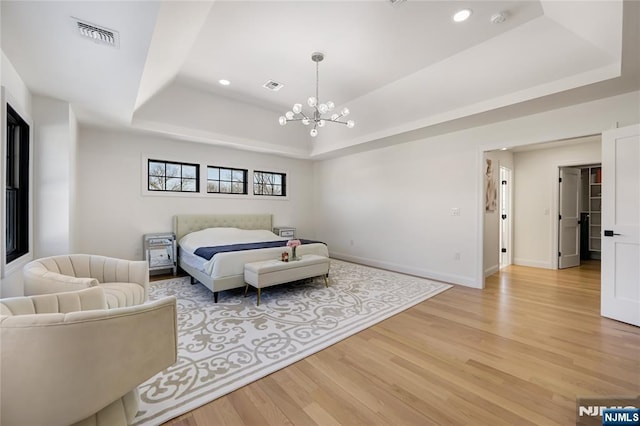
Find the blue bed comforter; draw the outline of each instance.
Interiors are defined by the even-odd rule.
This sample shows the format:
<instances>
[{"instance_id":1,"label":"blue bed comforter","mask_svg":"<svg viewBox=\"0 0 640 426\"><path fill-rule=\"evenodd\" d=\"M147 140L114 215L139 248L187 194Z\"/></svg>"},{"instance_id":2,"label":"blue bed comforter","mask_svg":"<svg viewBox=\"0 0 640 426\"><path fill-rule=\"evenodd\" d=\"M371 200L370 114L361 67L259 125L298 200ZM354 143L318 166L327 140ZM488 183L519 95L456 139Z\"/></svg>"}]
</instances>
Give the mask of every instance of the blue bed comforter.
<instances>
[{"instance_id":1,"label":"blue bed comforter","mask_svg":"<svg viewBox=\"0 0 640 426\"><path fill-rule=\"evenodd\" d=\"M220 253L258 249L276 247L286 247L288 240L281 240L279 241L273 241L249 243L233 244L229 245L206 247L200 247L193 253L207 260L212 259L216 254ZM320 241L309 240L305 239L299 239L302 244L309 244L316 243L327 244Z\"/></svg>"}]
</instances>

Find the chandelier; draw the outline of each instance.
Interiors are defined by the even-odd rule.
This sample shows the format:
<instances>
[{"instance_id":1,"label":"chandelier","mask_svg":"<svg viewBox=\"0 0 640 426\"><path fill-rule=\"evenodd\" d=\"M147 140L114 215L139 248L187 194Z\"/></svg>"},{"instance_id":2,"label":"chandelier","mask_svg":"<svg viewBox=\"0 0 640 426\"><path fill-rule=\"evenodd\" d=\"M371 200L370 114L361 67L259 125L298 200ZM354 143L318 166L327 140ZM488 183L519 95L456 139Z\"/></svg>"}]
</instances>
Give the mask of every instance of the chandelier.
<instances>
[{"instance_id":1,"label":"chandelier","mask_svg":"<svg viewBox=\"0 0 640 426\"><path fill-rule=\"evenodd\" d=\"M313 124L309 134L313 137L317 137L319 127L324 127L327 122L339 123L345 125L349 128L353 128L356 123L352 120L344 121L344 118L350 113L349 109L345 107L338 113L333 113L330 117L322 116L334 110L335 104L331 101L320 103L318 92L319 72L319 64L324 58L324 54L319 52L314 52L311 58L316 64L316 91L315 95L308 98L307 105L313 109L309 112L305 113L302 108L302 104L297 103L293 105L292 110L286 112L284 116L279 116L279 121L280 125L284 126L290 121L300 121L306 126Z\"/></svg>"}]
</instances>

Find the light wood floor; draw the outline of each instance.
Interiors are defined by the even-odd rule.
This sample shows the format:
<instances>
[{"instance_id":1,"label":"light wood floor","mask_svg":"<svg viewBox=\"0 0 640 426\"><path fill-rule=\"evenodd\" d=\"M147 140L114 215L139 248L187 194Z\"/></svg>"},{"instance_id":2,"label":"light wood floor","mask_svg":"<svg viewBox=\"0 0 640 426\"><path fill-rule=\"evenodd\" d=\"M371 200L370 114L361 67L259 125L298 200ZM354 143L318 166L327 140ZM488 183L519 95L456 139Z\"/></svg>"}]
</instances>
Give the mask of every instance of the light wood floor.
<instances>
[{"instance_id":1,"label":"light wood floor","mask_svg":"<svg viewBox=\"0 0 640 426\"><path fill-rule=\"evenodd\" d=\"M488 278L485 291L458 286L335 345L167 423L172 426L251 425L529 425L575 425L576 397L605 396L632 396L640 394L640 328L599 317L600 262L591 260L581 267L558 271L512 266Z\"/></svg>"}]
</instances>

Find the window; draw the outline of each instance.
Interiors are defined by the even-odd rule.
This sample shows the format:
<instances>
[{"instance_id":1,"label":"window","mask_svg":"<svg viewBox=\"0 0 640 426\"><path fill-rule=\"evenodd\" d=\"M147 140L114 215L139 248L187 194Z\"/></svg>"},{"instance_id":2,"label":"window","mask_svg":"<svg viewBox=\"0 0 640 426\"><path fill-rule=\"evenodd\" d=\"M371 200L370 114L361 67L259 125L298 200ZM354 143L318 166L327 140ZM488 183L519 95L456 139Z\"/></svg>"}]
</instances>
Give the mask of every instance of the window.
<instances>
[{"instance_id":1,"label":"window","mask_svg":"<svg viewBox=\"0 0 640 426\"><path fill-rule=\"evenodd\" d=\"M148 191L155 191L180 192L199 192L199 165L195 164L173 162L158 160L150 160L148 162Z\"/></svg>"},{"instance_id":2,"label":"window","mask_svg":"<svg viewBox=\"0 0 640 426\"><path fill-rule=\"evenodd\" d=\"M254 171L253 176L253 191L254 195L286 196L286 174L261 171Z\"/></svg>"},{"instance_id":3,"label":"window","mask_svg":"<svg viewBox=\"0 0 640 426\"><path fill-rule=\"evenodd\" d=\"M7 104L6 173L6 264L28 253L29 247L29 125Z\"/></svg>"},{"instance_id":4,"label":"window","mask_svg":"<svg viewBox=\"0 0 640 426\"><path fill-rule=\"evenodd\" d=\"M207 170L207 192L210 193L237 194L247 194L247 178L248 170L243 169L225 168L223 167L209 166Z\"/></svg>"}]
</instances>

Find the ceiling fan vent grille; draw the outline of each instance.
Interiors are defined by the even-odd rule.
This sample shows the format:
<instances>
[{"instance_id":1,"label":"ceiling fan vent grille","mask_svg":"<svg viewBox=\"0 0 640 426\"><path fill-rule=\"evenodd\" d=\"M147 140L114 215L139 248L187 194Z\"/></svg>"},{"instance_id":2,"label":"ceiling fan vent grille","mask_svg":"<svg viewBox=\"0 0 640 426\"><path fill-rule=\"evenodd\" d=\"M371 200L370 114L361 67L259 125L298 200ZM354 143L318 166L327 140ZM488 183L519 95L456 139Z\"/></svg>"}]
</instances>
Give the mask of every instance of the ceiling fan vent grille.
<instances>
[{"instance_id":1,"label":"ceiling fan vent grille","mask_svg":"<svg viewBox=\"0 0 640 426\"><path fill-rule=\"evenodd\" d=\"M262 86L272 91L279 91L283 86L283 84L277 82L272 80L269 80Z\"/></svg>"},{"instance_id":2,"label":"ceiling fan vent grille","mask_svg":"<svg viewBox=\"0 0 640 426\"><path fill-rule=\"evenodd\" d=\"M96 43L103 44L116 48L119 48L119 33L115 31L86 22L72 17L79 35L86 38L90 39Z\"/></svg>"}]
</instances>

